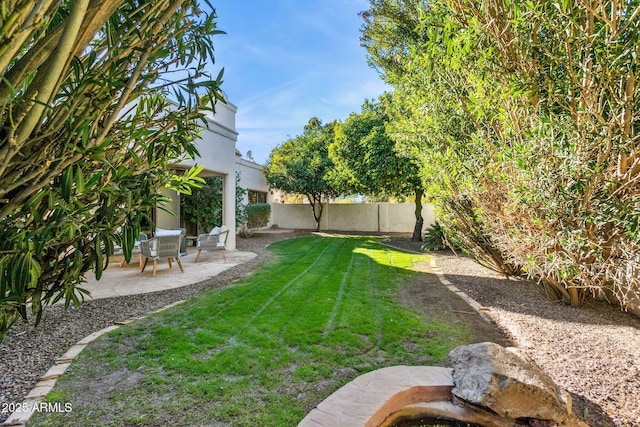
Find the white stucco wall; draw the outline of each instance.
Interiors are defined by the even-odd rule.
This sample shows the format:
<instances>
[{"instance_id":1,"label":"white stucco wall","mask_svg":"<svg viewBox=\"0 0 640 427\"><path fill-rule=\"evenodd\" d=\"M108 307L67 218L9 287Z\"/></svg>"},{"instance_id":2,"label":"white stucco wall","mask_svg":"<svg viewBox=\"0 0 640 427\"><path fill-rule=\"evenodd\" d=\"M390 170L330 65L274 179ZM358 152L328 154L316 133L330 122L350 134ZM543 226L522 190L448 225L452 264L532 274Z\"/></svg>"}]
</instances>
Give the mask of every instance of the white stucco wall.
<instances>
[{"instance_id":1,"label":"white stucco wall","mask_svg":"<svg viewBox=\"0 0 640 427\"><path fill-rule=\"evenodd\" d=\"M226 104L216 104L216 115L207 117L207 127L203 129L200 139L196 141L196 146L200 154L197 163L205 166L206 171L235 176L235 172L236 152L235 145L238 138L238 134L235 129L235 115L237 108L229 102Z\"/></svg>"},{"instance_id":2,"label":"white stucco wall","mask_svg":"<svg viewBox=\"0 0 640 427\"><path fill-rule=\"evenodd\" d=\"M236 171L239 172L240 176L239 186L248 190L258 191L267 193L267 203L272 202L272 196L269 190L269 186L266 180L264 172L264 166L240 157L236 157ZM246 193L244 197L244 202L248 203L248 197Z\"/></svg>"},{"instance_id":3,"label":"white stucco wall","mask_svg":"<svg viewBox=\"0 0 640 427\"><path fill-rule=\"evenodd\" d=\"M228 226L230 231L227 243L227 249L236 249L235 210L235 190L236 150L235 146L238 136L235 126L235 116L238 108L228 101L216 104L216 113L208 115L206 125L203 129L201 136L195 143L201 156L194 161L188 161L177 164L177 168L187 168L197 164L206 166L200 176L207 176L218 175L223 177L223 224ZM176 215L171 216L158 210L157 217L157 226L163 228L178 228L180 223L179 214L179 205L177 201L172 206ZM180 196L173 192L168 195L175 200Z\"/></svg>"},{"instance_id":4,"label":"white stucco wall","mask_svg":"<svg viewBox=\"0 0 640 427\"><path fill-rule=\"evenodd\" d=\"M353 231L379 231L379 212L381 204L330 204L325 206L321 220L321 227L326 230Z\"/></svg>"}]
</instances>

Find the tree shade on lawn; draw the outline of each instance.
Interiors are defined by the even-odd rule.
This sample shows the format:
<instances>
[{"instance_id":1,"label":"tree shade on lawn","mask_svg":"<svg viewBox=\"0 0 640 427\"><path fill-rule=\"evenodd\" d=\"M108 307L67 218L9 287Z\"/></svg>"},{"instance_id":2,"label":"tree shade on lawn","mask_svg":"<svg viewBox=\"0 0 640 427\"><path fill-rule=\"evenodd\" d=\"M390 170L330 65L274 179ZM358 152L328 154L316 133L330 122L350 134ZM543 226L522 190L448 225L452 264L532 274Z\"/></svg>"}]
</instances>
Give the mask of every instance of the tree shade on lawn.
<instances>
[{"instance_id":1,"label":"tree shade on lawn","mask_svg":"<svg viewBox=\"0 0 640 427\"><path fill-rule=\"evenodd\" d=\"M453 326L438 318L425 319L398 302L397 293L402 286L419 274L412 269L415 263L426 261L427 255L404 253L384 246L367 237L305 237L280 242L271 246L275 259L237 284L208 292L180 306L119 329L99 339L84 351L58 383L48 401L73 402L73 412L65 414L35 414L34 425L134 424L141 425L296 425L312 407L358 374L391 365L443 364L452 347L468 342L468 331L457 323Z\"/></svg>"}]
</instances>

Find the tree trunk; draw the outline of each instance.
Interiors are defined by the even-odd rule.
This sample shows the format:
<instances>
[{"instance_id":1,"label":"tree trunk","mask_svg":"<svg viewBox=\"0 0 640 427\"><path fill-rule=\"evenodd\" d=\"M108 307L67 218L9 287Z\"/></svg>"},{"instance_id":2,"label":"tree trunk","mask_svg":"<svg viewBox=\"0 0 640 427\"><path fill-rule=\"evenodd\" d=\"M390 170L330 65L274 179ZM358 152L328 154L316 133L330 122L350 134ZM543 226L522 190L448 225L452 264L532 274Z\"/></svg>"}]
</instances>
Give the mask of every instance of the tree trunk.
<instances>
[{"instance_id":1,"label":"tree trunk","mask_svg":"<svg viewBox=\"0 0 640 427\"><path fill-rule=\"evenodd\" d=\"M320 231L321 223L321 219L323 211L323 207L321 199L321 196L318 200L315 196L313 197L307 196L310 202L311 208L316 226L316 231ZM316 212L316 205L319 205L319 212Z\"/></svg>"},{"instance_id":2,"label":"tree trunk","mask_svg":"<svg viewBox=\"0 0 640 427\"><path fill-rule=\"evenodd\" d=\"M415 218L416 220L412 237L410 241L417 242L422 242L422 230L424 222L422 215L422 198L425 191L421 189L415 190Z\"/></svg>"}]
</instances>

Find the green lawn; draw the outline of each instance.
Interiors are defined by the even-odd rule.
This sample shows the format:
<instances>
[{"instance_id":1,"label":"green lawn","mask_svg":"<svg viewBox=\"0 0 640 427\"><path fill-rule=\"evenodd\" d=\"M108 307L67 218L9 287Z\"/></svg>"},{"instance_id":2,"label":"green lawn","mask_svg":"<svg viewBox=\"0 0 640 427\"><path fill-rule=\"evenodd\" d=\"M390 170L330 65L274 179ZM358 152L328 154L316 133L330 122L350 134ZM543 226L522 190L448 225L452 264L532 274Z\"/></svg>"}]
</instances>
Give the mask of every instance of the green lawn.
<instances>
[{"instance_id":1,"label":"green lawn","mask_svg":"<svg viewBox=\"0 0 640 427\"><path fill-rule=\"evenodd\" d=\"M466 329L435 319L424 318L397 300L398 288L421 273L412 270L413 264L425 260L427 255L408 254L380 245L375 239L363 237L305 237L283 241L269 247L276 256L273 260L240 282L208 292L181 305L121 328L97 340L85 350L58 383L48 398L51 402L73 403L73 412L66 414L36 414L29 425L183 425L294 426L321 400L358 375L381 367L402 364L443 365L449 350L468 341Z\"/></svg>"}]
</instances>

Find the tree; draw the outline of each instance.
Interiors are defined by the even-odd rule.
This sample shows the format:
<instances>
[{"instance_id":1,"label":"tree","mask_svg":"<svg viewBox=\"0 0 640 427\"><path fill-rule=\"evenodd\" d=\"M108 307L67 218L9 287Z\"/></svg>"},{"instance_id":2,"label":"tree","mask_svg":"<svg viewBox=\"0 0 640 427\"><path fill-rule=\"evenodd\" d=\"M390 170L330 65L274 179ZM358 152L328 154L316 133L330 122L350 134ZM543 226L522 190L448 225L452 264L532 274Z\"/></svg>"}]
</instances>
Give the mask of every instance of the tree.
<instances>
[{"instance_id":1,"label":"tree","mask_svg":"<svg viewBox=\"0 0 640 427\"><path fill-rule=\"evenodd\" d=\"M570 2L434 1L372 0L362 37L372 62L382 69L384 78L395 87L398 102L408 117L396 130L406 135L421 134L425 180L437 198L444 225L458 232L466 246L488 255L496 264L515 272L523 272L541 284L552 299L576 305L602 292L615 295L623 306L639 296L640 282L638 267L640 198L637 187L640 158L634 154L638 149L639 94L637 89L640 6L635 2Z\"/></svg>"},{"instance_id":2,"label":"tree","mask_svg":"<svg viewBox=\"0 0 640 427\"><path fill-rule=\"evenodd\" d=\"M38 323L44 305L64 298L66 305L80 302L84 291L78 287L84 281L84 273L92 269L99 279L116 242L121 243L126 257L131 258L131 250L145 212L163 200L156 189L166 186L187 192L196 181L197 168L180 175L167 168L170 162L198 154L193 144L207 109L211 110L219 94L221 75L212 80L203 70L213 57L212 35L217 34L214 11L205 12L196 1L84 0L4 1L0 18L0 213L0 338L19 316L26 320L28 303Z\"/></svg>"},{"instance_id":3,"label":"tree","mask_svg":"<svg viewBox=\"0 0 640 427\"><path fill-rule=\"evenodd\" d=\"M382 102L376 103L366 101L363 105L360 113L353 113L342 123L337 126L334 142L329 147L329 154L335 165L333 176L336 181L342 183L343 191L378 196L405 197L411 195L415 196L416 209L415 214L416 220L412 237L412 241L421 241L423 224L422 211L422 199L424 192L420 175L420 166L418 162L398 152L395 141L390 137L386 130L389 119Z\"/></svg>"},{"instance_id":4,"label":"tree","mask_svg":"<svg viewBox=\"0 0 640 427\"><path fill-rule=\"evenodd\" d=\"M309 201L316 226L316 230L319 231L323 208L323 202L341 193L327 176L333 167L333 163L328 155L328 147L334 138L335 121L323 126L319 119L314 117L305 125L303 134L287 140L272 150L266 165L266 178L271 187L289 193L304 194Z\"/></svg>"},{"instance_id":5,"label":"tree","mask_svg":"<svg viewBox=\"0 0 640 427\"><path fill-rule=\"evenodd\" d=\"M371 9L363 13L364 23L361 42L367 48L369 62L380 71L383 79L394 87L393 96L387 98L387 112L392 117L387 130L397 142L399 149L421 161L421 174L431 201L435 206L437 214L454 246L459 246L486 266L508 275L519 273L506 260L491 237L481 214L481 205L477 198L478 181L483 179L486 159L473 154L490 153L496 150L485 139L476 137L477 128L489 127L480 107L467 104L472 100L485 100L490 105L493 96L502 89L496 82L488 82L483 66L491 62L491 53L469 47L474 38L473 32L465 33L453 18L445 1L433 1L428 4L414 0L376 0L371 2ZM493 88L492 93L486 91Z\"/></svg>"},{"instance_id":6,"label":"tree","mask_svg":"<svg viewBox=\"0 0 640 427\"><path fill-rule=\"evenodd\" d=\"M203 230L208 231L214 227L222 225L222 198L223 184L222 177L216 176L204 178L204 183L199 187L194 189L189 196L181 198L181 202L186 213L191 215L191 221Z\"/></svg>"}]
</instances>

